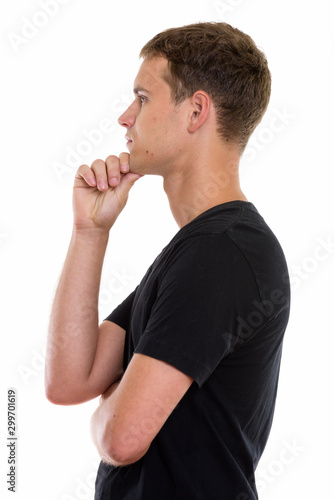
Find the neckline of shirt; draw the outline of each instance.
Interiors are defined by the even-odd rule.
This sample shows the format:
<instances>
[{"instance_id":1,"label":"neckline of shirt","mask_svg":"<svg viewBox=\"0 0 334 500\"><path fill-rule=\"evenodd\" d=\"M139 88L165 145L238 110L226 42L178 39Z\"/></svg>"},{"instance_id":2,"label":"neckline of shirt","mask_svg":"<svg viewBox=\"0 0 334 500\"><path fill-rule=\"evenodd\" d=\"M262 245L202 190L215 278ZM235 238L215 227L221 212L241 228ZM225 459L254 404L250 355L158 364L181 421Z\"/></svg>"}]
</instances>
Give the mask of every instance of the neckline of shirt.
<instances>
[{"instance_id":1,"label":"neckline of shirt","mask_svg":"<svg viewBox=\"0 0 334 500\"><path fill-rule=\"evenodd\" d=\"M225 202L221 204L217 205L206 210L197 216L180 229L180 231L185 228L210 214L213 212L217 212L222 209L234 207L242 207L250 210L256 213L258 213L257 209L256 208L252 202L241 200L233 200L231 201Z\"/></svg>"}]
</instances>

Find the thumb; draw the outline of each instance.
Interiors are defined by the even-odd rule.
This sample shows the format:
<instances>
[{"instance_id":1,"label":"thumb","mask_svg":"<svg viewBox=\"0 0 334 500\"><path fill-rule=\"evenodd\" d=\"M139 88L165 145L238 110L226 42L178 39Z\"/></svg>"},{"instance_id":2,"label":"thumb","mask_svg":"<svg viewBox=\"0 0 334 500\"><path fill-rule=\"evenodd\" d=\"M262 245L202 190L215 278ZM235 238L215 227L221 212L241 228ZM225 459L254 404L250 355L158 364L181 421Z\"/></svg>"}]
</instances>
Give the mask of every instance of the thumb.
<instances>
[{"instance_id":1,"label":"thumb","mask_svg":"<svg viewBox=\"0 0 334 500\"><path fill-rule=\"evenodd\" d=\"M130 172L126 173L128 174L123 174L121 177L120 182L117 188L119 193L124 196L127 196L130 190L133 186L136 181L140 178L144 176Z\"/></svg>"}]
</instances>

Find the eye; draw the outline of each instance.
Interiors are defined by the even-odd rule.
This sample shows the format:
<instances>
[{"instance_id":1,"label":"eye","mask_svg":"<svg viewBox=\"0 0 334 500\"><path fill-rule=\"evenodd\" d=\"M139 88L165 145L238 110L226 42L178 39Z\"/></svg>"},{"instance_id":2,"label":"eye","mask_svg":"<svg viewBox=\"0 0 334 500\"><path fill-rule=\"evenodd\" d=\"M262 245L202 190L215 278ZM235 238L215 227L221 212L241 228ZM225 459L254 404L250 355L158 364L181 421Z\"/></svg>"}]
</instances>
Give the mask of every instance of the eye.
<instances>
[{"instance_id":1,"label":"eye","mask_svg":"<svg viewBox=\"0 0 334 500\"><path fill-rule=\"evenodd\" d=\"M142 105L147 99L146 97L142 95L138 95L138 98L141 104Z\"/></svg>"}]
</instances>

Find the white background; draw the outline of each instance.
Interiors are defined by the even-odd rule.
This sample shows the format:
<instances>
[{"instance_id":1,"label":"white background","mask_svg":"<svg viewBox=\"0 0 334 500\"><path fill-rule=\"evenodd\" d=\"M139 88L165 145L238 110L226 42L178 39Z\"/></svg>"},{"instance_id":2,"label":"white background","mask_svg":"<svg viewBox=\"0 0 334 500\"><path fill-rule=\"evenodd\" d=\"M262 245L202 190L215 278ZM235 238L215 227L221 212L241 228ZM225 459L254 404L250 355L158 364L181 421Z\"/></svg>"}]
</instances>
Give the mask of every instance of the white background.
<instances>
[{"instance_id":1,"label":"white background","mask_svg":"<svg viewBox=\"0 0 334 500\"><path fill-rule=\"evenodd\" d=\"M49 314L53 296L71 233L71 193L74 171L80 165L125 150L124 132L115 121L131 98L133 81L139 65L138 54L144 43L160 30L194 22L224 20L249 34L267 55L273 79L272 99L264 119L255 132L242 160L241 179L244 191L276 233L285 251L292 279L293 297L290 321L285 341L276 411L271 434L257 472L260 500L332 498L333 440L333 372L332 368L334 239L332 190L333 36L329 1L292 0L229 0L223 1L185 0L151 1L63 0L52 14L42 14L42 0L12 1L1 2L1 184L0 241L1 295L0 494L2 498L64 500L92 499L98 456L89 436L89 421L98 401L72 407L53 406L44 396L43 364ZM131 192L128 204L112 230L101 286L101 318L105 317L136 285L152 261L178 229L171 215L160 177L146 177L139 180ZM17 494L7 492L6 404L7 390L14 386L18 394ZM87 142L87 135L108 119L110 131L101 133L100 145Z\"/></svg>"}]
</instances>

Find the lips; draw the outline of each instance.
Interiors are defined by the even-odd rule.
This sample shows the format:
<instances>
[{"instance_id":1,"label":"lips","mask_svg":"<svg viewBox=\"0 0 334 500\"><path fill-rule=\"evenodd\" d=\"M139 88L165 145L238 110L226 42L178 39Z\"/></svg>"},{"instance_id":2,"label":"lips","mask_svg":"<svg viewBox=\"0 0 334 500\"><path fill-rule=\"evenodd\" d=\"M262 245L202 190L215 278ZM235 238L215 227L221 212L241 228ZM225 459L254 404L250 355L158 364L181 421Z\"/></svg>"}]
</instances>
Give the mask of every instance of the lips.
<instances>
[{"instance_id":1,"label":"lips","mask_svg":"<svg viewBox=\"0 0 334 500\"><path fill-rule=\"evenodd\" d=\"M125 138L127 142L133 142L131 138L126 135Z\"/></svg>"}]
</instances>

